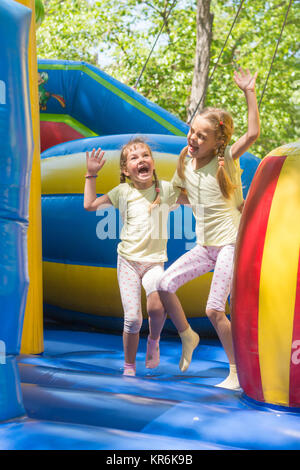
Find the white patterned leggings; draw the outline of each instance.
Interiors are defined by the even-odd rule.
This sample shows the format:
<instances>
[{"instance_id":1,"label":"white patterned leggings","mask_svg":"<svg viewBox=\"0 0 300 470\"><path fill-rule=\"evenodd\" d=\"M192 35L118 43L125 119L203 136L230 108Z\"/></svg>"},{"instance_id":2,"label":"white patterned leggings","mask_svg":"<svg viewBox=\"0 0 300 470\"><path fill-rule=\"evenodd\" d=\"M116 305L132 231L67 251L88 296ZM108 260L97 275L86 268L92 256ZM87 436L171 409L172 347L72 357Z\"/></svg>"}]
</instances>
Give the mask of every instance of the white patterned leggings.
<instances>
[{"instance_id":1,"label":"white patterned leggings","mask_svg":"<svg viewBox=\"0 0 300 470\"><path fill-rule=\"evenodd\" d=\"M177 289L189 281L204 274L209 272L214 269L213 276L206 308L224 312L227 299L231 290L233 271L233 266L235 245L232 244L219 247L213 246L205 246L197 245L179 258L166 270L157 286L158 290L176 293Z\"/></svg>"},{"instance_id":2,"label":"white patterned leggings","mask_svg":"<svg viewBox=\"0 0 300 470\"><path fill-rule=\"evenodd\" d=\"M142 315L141 296L141 287L143 286L147 296L157 290L157 283L160 279L164 271L164 263L148 263L132 261L126 259L119 255L118 254L117 272L120 291L124 314L124 331L128 333L139 333L143 319Z\"/></svg>"}]
</instances>

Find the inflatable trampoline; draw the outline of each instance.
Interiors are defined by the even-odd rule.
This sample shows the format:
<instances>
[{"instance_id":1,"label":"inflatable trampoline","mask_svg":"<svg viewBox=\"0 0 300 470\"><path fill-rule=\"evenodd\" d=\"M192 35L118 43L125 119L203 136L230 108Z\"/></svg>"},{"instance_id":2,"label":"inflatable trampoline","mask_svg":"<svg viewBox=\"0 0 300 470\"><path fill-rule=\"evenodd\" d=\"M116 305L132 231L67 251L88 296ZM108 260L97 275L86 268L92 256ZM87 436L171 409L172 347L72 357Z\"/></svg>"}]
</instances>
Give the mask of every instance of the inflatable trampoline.
<instances>
[{"instance_id":1,"label":"inflatable trampoline","mask_svg":"<svg viewBox=\"0 0 300 470\"><path fill-rule=\"evenodd\" d=\"M99 181L99 194L105 193L118 184L120 147L131 138L131 134L82 139L58 145L43 152L41 161L42 179L43 270L44 286L44 310L46 315L52 318L82 321L87 324L109 328L113 331L122 331L123 317L116 272L117 262L117 247L122 221L118 210L111 208L93 213L87 213L83 208L83 188L82 175L85 170L85 152L100 147L105 150L106 163ZM182 206L170 213L168 229L168 260L166 267L195 244L195 226L191 208ZM181 149L185 146L186 138L159 134L142 134L152 148L159 178L170 180L175 170L177 159ZM194 326L200 327L208 333L210 325L205 315L205 306L211 280L212 272L181 287L179 294L185 309ZM253 176L260 160L247 152L241 158L242 183L246 197ZM172 324L168 321L166 327L172 329ZM198 292L197 302L194 295L194 291ZM67 182L65 177L66 171L68 175ZM143 303L145 308L145 297Z\"/></svg>"},{"instance_id":2,"label":"inflatable trampoline","mask_svg":"<svg viewBox=\"0 0 300 470\"><path fill-rule=\"evenodd\" d=\"M299 191L300 163L300 144L295 143L275 149L261 161L251 154L242 155L240 163L245 203L238 240L233 291L230 299L235 347L238 352L238 371L242 390L232 391L215 387L229 372L224 350L213 334L203 313L211 273L186 286L179 294L190 321L202 338L188 371L182 374L178 367L181 351L180 340L168 323L161 340L161 362L157 369L145 368L147 326L145 322L138 351L136 377L123 377L122 315L116 276L116 245L119 239L119 214L114 209L93 214L83 211L83 179L85 151L101 145L109 157L99 194L118 183L117 160L120 148L133 134L143 135L153 150L160 178L171 179L178 155L185 141L186 124L89 64L62 61L40 61L37 70L34 43L34 0L2 0L0 8L0 38L2 46L0 57L0 135L3 148L0 170L1 181L0 234L1 243L0 300L0 450L107 450L109 457L121 450L167 450L171 452L205 450L300 450L300 303L299 244L300 196ZM169 264L196 241L190 208L178 207L170 217L168 254Z\"/></svg>"}]
</instances>

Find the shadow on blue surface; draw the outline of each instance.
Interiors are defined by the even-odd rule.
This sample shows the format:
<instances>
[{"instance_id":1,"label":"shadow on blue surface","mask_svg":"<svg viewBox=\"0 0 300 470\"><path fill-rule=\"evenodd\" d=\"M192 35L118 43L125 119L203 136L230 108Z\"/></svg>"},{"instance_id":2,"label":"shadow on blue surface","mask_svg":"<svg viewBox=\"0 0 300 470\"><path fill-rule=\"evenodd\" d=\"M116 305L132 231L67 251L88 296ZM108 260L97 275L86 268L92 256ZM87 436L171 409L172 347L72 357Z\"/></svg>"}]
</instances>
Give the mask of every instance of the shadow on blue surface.
<instances>
[{"instance_id":1,"label":"shadow on blue surface","mask_svg":"<svg viewBox=\"0 0 300 470\"><path fill-rule=\"evenodd\" d=\"M27 415L0 424L0 449L89 449L118 450L179 449L183 450L260 449L300 449L300 415L289 411L273 410L249 403L242 392L235 392L215 387L227 374L228 366L224 352L216 339L202 340L195 353L190 369L184 374L177 368L180 356L180 340L176 337L164 337L161 342L161 363L157 369L151 370L145 368L146 338L141 338L137 360L137 377L122 377L123 353L121 336L101 333L51 329L45 329L45 352L39 356L19 356L18 362L24 406Z\"/></svg>"}]
</instances>

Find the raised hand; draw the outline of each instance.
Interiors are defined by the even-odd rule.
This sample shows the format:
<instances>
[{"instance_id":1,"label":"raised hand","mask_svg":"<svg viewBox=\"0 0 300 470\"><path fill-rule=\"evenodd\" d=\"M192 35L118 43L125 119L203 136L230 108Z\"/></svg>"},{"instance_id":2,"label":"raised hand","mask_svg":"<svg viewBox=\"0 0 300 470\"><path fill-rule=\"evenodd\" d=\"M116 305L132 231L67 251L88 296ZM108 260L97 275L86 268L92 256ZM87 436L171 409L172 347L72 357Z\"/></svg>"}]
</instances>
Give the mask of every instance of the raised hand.
<instances>
[{"instance_id":1,"label":"raised hand","mask_svg":"<svg viewBox=\"0 0 300 470\"><path fill-rule=\"evenodd\" d=\"M245 71L240 68L239 72L234 72L234 79L237 85L244 93L247 105L248 117L248 128L245 134L240 137L231 147L232 158L235 159L239 158L242 154L246 152L249 148L258 138L260 134L260 126L259 113L255 90L255 83L257 76L257 72L252 76L248 69Z\"/></svg>"},{"instance_id":2,"label":"raised hand","mask_svg":"<svg viewBox=\"0 0 300 470\"><path fill-rule=\"evenodd\" d=\"M105 163L107 161L103 158L104 156L104 151L102 151L100 147L97 151L94 148L90 154L87 150L86 154L86 158L87 174L91 176L95 176L101 169Z\"/></svg>"},{"instance_id":3,"label":"raised hand","mask_svg":"<svg viewBox=\"0 0 300 470\"><path fill-rule=\"evenodd\" d=\"M248 90L249 91L254 91L255 89L255 84L257 76L257 72L256 71L254 75L251 75L250 71L248 69L245 71L241 68L239 68L239 73L236 71L234 71L234 78L235 82L239 88L245 92Z\"/></svg>"}]
</instances>

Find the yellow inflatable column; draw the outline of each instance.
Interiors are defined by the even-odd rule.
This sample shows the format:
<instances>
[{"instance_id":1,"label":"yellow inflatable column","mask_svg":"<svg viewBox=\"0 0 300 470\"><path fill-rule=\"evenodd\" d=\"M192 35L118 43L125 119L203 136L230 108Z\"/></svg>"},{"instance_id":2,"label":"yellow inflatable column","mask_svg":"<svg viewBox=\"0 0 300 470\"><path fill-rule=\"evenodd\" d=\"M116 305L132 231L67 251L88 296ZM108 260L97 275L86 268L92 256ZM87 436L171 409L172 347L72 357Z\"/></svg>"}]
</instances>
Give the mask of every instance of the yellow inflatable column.
<instances>
[{"instance_id":1,"label":"yellow inflatable column","mask_svg":"<svg viewBox=\"0 0 300 470\"><path fill-rule=\"evenodd\" d=\"M37 69L36 40L35 9L35 0L15 0L31 9L33 13L31 21L28 52L28 64L31 106L32 126L34 145L30 191L29 212L28 243L28 259L29 287L22 334L21 351L22 354L38 354L42 352L44 348L43 337L43 307L42 264L42 243L41 220L41 180L40 157L40 129Z\"/></svg>"}]
</instances>

